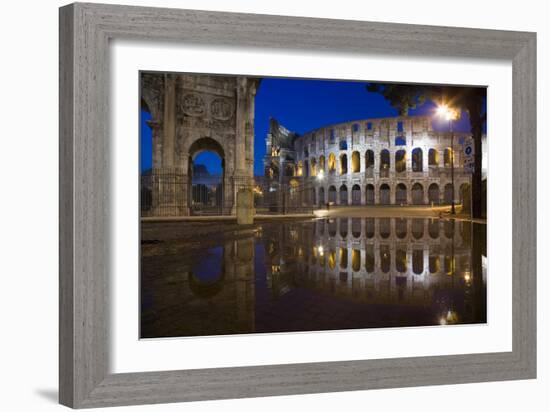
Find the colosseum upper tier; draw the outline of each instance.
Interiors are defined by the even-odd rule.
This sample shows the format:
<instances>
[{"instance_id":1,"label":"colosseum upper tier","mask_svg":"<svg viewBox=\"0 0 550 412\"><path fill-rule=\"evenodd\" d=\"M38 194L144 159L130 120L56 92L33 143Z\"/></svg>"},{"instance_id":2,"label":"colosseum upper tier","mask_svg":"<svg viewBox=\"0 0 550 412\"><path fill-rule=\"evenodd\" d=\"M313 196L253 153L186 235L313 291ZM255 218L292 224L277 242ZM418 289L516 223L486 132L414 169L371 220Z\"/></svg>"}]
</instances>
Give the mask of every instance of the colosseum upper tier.
<instances>
[{"instance_id":1,"label":"colosseum upper tier","mask_svg":"<svg viewBox=\"0 0 550 412\"><path fill-rule=\"evenodd\" d=\"M471 137L470 133L433 131L431 116L405 116L399 117L367 119L335 124L313 130L301 135L284 128L276 119L270 119L270 126L266 141L266 153L264 164L266 184L271 186L288 184L303 205L323 205L327 203L339 205L360 205L383 204L416 205L462 203L465 207L470 201L471 174L464 170L463 147ZM452 168L454 173L454 192L452 182ZM482 143L485 150L485 135Z\"/></svg>"}]
</instances>

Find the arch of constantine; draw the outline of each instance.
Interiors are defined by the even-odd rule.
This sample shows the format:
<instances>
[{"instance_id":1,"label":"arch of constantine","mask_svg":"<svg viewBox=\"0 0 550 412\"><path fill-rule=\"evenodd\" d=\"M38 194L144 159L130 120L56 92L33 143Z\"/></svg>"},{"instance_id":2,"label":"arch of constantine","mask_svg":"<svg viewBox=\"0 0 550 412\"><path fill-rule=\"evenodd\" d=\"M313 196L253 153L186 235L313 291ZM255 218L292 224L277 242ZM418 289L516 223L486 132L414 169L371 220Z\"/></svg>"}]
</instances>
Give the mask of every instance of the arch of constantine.
<instances>
[{"instance_id":1,"label":"arch of constantine","mask_svg":"<svg viewBox=\"0 0 550 412\"><path fill-rule=\"evenodd\" d=\"M145 188L151 200L145 213L155 216L182 216L191 214L192 199L191 190L194 158L203 151L215 152L221 159L223 171L221 181L222 192L220 210L222 214L235 213L235 198L239 187L253 185L254 144L254 98L260 79L242 76L227 76L140 72L141 106L150 112L152 118L148 123L152 130L152 168Z\"/></svg>"}]
</instances>

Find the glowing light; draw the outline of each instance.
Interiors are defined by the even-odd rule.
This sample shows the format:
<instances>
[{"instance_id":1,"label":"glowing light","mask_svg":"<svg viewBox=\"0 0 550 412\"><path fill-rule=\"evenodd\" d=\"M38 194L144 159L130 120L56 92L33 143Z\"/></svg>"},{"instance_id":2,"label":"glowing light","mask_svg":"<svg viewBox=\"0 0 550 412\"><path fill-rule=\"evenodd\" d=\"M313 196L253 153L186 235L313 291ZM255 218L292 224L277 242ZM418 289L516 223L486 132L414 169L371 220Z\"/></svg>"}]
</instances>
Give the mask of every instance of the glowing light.
<instances>
[{"instance_id":1,"label":"glowing light","mask_svg":"<svg viewBox=\"0 0 550 412\"><path fill-rule=\"evenodd\" d=\"M323 180L324 178L324 171L322 170L321 169L317 175L317 179L319 180Z\"/></svg>"},{"instance_id":2,"label":"glowing light","mask_svg":"<svg viewBox=\"0 0 550 412\"><path fill-rule=\"evenodd\" d=\"M439 104L437 108L437 115L444 118L449 121L458 119L459 115L458 111L455 109L450 107L446 104Z\"/></svg>"},{"instance_id":3,"label":"glowing light","mask_svg":"<svg viewBox=\"0 0 550 412\"><path fill-rule=\"evenodd\" d=\"M324 254L324 249L322 245L319 245L317 249L319 254L319 256L323 256Z\"/></svg>"}]
</instances>

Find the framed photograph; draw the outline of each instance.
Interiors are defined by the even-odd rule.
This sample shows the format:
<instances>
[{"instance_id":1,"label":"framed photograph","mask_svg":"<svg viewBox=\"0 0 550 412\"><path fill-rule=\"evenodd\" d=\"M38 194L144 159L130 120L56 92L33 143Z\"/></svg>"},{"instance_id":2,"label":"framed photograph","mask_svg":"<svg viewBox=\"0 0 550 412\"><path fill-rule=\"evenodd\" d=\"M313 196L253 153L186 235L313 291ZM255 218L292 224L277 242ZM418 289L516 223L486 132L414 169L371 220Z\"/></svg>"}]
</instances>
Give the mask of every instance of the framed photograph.
<instances>
[{"instance_id":1,"label":"framed photograph","mask_svg":"<svg viewBox=\"0 0 550 412\"><path fill-rule=\"evenodd\" d=\"M536 157L536 35L532 33L77 3L60 8L60 403L75 408L265 396L534 378L536 374Z\"/></svg>"}]
</instances>

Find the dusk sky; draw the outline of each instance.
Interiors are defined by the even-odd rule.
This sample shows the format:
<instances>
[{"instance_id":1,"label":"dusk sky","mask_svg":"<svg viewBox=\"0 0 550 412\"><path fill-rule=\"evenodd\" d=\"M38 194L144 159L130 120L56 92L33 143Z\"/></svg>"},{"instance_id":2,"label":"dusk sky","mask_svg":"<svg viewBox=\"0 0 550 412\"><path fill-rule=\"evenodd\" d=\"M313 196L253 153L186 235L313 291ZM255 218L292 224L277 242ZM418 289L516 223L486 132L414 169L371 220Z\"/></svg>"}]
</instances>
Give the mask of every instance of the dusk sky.
<instances>
[{"instance_id":1,"label":"dusk sky","mask_svg":"<svg viewBox=\"0 0 550 412\"><path fill-rule=\"evenodd\" d=\"M265 138L268 132L270 116L275 118L285 127L300 134L316 128L335 123L371 118L396 116L397 112L380 94L368 92L365 87L365 82L356 82L271 78L264 78L261 82L256 96L255 107L255 142L254 171L255 175L263 175L263 157L265 153ZM141 110L141 171L151 168L152 150L151 130L145 121L150 119L150 114ZM448 131L448 122L435 116L435 104L428 100L423 106L410 111L409 115L430 115L434 116L433 129L440 131ZM209 152L204 152L195 157L195 164L205 164L211 174L221 174L221 162L218 156ZM470 132L470 126L467 113L463 112L460 120L454 123L454 131Z\"/></svg>"}]
</instances>

